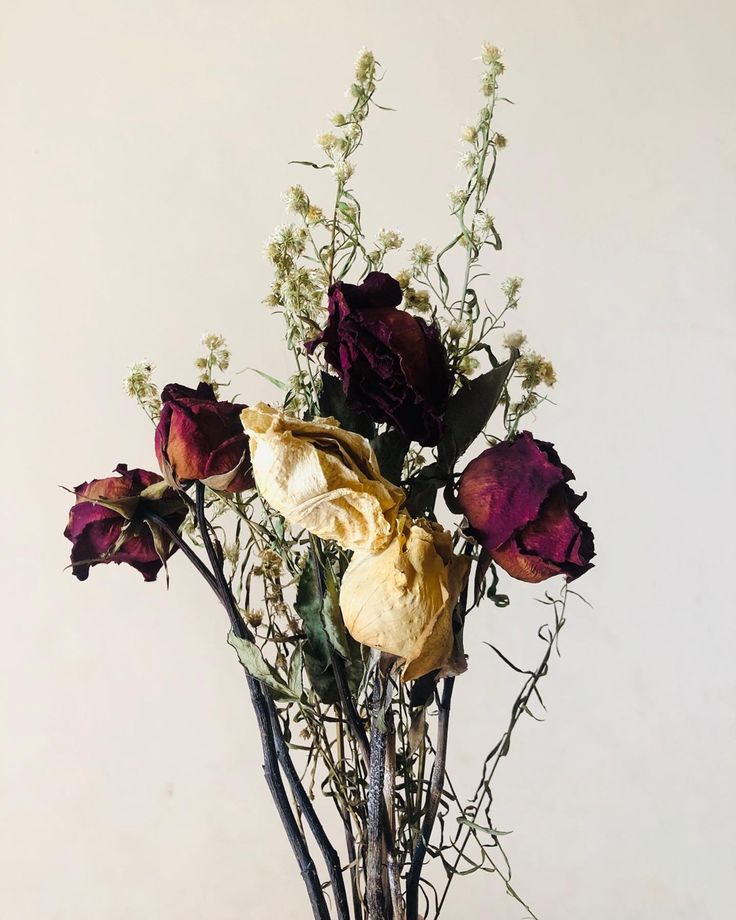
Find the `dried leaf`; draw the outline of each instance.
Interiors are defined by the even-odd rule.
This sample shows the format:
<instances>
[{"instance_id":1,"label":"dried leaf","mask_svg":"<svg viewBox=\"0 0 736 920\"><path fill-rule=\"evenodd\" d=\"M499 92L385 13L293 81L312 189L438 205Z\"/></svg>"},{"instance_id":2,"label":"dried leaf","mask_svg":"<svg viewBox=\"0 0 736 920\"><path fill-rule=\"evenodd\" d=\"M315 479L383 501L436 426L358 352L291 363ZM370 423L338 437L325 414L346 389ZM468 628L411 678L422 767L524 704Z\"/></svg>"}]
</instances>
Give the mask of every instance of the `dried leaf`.
<instances>
[{"instance_id":1,"label":"dried leaf","mask_svg":"<svg viewBox=\"0 0 736 920\"><path fill-rule=\"evenodd\" d=\"M292 702L301 699L283 680L276 670L264 657L257 645L252 641L238 637L231 631L228 636L228 642L236 651L242 665L249 674L266 686L274 698Z\"/></svg>"}]
</instances>

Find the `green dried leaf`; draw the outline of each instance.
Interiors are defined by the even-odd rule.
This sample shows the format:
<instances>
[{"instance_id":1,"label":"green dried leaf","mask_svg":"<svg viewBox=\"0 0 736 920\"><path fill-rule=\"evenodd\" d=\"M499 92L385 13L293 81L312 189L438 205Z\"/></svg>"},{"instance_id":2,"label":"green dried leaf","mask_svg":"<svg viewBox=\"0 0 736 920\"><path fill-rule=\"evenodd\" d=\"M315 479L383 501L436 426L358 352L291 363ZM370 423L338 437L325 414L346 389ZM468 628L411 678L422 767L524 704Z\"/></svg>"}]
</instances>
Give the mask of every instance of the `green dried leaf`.
<instances>
[{"instance_id":1,"label":"green dried leaf","mask_svg":"<svg viewBox=\"0 0 736 920\"><path fill-rule=\"evenodd\" d=\"M288 165L303 165L308 166L317 170L328 168L331 164L328 163L319 165L311 161L301 160L291 160L293 161L288 161Z\"/></svg>"},{"instance_id":2,"label":"green dried leaf","mask_svg":"<svg viewBox=\"0 0 736 920\"><path fill-rule=\"evenodd\" d=\"M339 378L323 371L321 375L321 390L319 400L319 409L321 416L333 416L344 429L355 432L370 440L375 436L375 424L365 413L355 412L348 406L342 382Z\"/></svg>"},{"instance_id":3,"label":"green dried leaf","mask_svg":"<svg viewBox=\"0 0 736 920\"><path fill-rule=\"evenodd\" d=\"M330 645L346 660L350 659L351 651L348 645L348 638L339 605L339 599L337 587L331 567L327 565L325 571L326 590L323 603L322 612L323 623Z\"/></svg>"},{"instance_id":4,"label":"green dried leaf","mask_svg":"<svg viewBox=\"0 0 736 920\"><path fill-rule=\"evenodd\" d=\"M289 660L288 677L288 685L290 690L297 698L301 698L303 694L303 653L301 645L297 645L293 651Z\"/></svg>"},{"instance_id":5,"label":"green dried leaf","mask_svg":"<svg viewBox=\"0 0 736 920\"><path fill-rule=\"evenodd\" d=\"M339 608L336 585L330 581L331 573L325 575L327 584L323 597L321 581L311 556L309 556L301 575L297 589L295 608L302 621L307 638L303 646L304 664L310 683L320 699L327 703L335 703L339 697L332 664L333 651L345 659L349 686L354 690L358 687L363 671L361 647L346 633Z\"/></svg>"},{"instance_id":6,"label":"green dried leaf","mask_svg":"<svg viewBox=\"0 0 736 920\"><path fill-rule=\"evenodd\" d=\"M414 754L418 749L424 737L426 729L426 708L419 708L412 712L408 738L409 742L409 754Z\"/></svg>"},{"instance_id":7,"label":"green dried leaf","mask_svg":"<svg viewBox=\"0 0 736 920\"><path fill-rule=\"evenodd\" d=\"M371 440L371 445L376 455L382 475L393 483L400 483L404 462L410 443L409 439L396 429L389 429Z\"/></svg>"},{"instance_id":8,"label":"green dried leaf","mask_svg":"<svg viewBox=\"0 0 736 920\"><path fill-rule=\"evenodd\" d=\"M408 496L406 505L409 512L413 517L424 516L433 516L437 492L447 484L447 474L439 463L433 463L424 467L412 477L408 484L407 489Z\"/></svg>"},{"instance_id":9,"label":"green dried leaf","mask_svg":"<svg viewBox=\"0 0 736 920\"><path fill-rule=\"evenodd\" d=\"M329 666L331 645L322 619L323 595L318 573L315 568L311 554L307 559L298 584L295 604L295 608L302 622L310 647L311 654L317 657L325 666Z\"/></svg>"},{"instance_id":10,"label":"green dried leaf","mask_svg":"<svg viewBox=\"0 0 736 920\"><path fill-rule=\"evenodd\" d=\"M288 390L288 385L287 383L264 372L254 367L246 367L245 370L254 372L271 383L278 388L284 391Z\"/></svg>"},{"instance_id":11,"label":"green dried leaf","mask_svg":"<svg viewBox=\"0 0 736 920\"><path fill-rule=\"evenodd\" d=\"M490 371L463 384L457 392L450 398L444 418L445 433L438 449L439 462L446 471L453 471L456 462L466 451L485 428L502 395L507 379L518 357L518 351L514 349L510 358Z\"/></svg>"},{"instance_id":12,"label":"green dried leaf","mask_svg":"<svg viewBox=\"0 0 736 920\"><path fill-rule=\"evenodd\" d=\"M242 665L249 674L267 687L272 696L276 699L288 701L297 701L301 698L286 684L276 670L264 657L257 645L252 641L238 637L231 630L228 636L228 642L236 651Z\"/></svg>"},{"instance_id":13,"label":"green dried leaf","mask_svg":"<svg viewBox=\"0 0 736 920\"><path fill-rule=\"evenodd\" d=\"M510 835L513 831L503 831L477 824L463 817L458 817L457 820L459 824L470 828L476 831L488 834L494 837Z\"/></svg>"}]
</instances>

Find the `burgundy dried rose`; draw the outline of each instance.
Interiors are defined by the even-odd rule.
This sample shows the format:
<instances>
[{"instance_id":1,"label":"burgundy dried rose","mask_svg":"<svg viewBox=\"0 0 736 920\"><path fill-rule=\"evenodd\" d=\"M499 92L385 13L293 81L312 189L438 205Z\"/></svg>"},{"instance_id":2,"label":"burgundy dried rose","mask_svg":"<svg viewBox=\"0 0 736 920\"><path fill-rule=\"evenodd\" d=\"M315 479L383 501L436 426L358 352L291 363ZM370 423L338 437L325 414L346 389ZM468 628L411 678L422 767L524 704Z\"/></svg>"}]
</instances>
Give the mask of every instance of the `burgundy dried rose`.
<instances>
[{"instance_id":1,"label":"burgundy dried rose","mask_svg":"<svg viewBox=\"0 0 736 920\"><path fill-rule=\"evenodd\" d=\"M163 529L145 519L146 510L156 514L174 531L179 529L187 514L187 508L177 493L166 485L158 474L140 469L129 470L125 464L119 464L114 471L120 475L82 483L74 490L77 496L76 503L72 506L64 535L72 542L71 561L73 573L80 580L86 579L92 566L109 563L126 563L141 572L146 581L153 581L167 559L177 548Z\"/></svg>"},{"instance_id":2,"label":"burgundy dried rose","mask_svg":"<svg viewBox=\"0 0 736 920\"><path fill-rule=\"evenodd\" d=\"M365 412L375 421L388 423L424 446L434 446L439 442L442 432L442 418L452 386L452 378L438 326L397 308L402 298L402 292L398 282L386 273L371 272L359 286L338 282L329 289L329 319L324 331L306 346L310 353L320 344L324 343L326 360L341 378L350 408Z\"/></svg>"},{"instance_id":3,"label":"burgundy dried rose","mask_svg":"<svg viewBox=\"0 0 736 920\"><path fill-rule=\"evenodd\" d=\"M162 391L162 409L155 436L155 452L165 479L172 487L198 480L219 491L240 492L254 487L247 437L240 422L240 414L247 406L223 401L218 401L210 384L200 383L196 390L176 384L168 384Z\"/></svg>"},{"instance_id":4,"label":"burgundy dried rose","mask_svg":"<svg viewBox=\"0 0 736 920\"><path fill-rule=\"evenodd\" d=\"M471 532L496 562L512 576L526 582L539 582L558 574L564 574L568 581L575 579L592 567L591 559L594 555L594 538L590 527L577 516L576 509L586 496L577 496L566 483L574 477L570 469L564 465L551 444L537 440L528 432L524 432L513 441L501 443L488 449L468 465L461 477L458 493L459 503L469 522Z\"/></svg>"}]
</instances>

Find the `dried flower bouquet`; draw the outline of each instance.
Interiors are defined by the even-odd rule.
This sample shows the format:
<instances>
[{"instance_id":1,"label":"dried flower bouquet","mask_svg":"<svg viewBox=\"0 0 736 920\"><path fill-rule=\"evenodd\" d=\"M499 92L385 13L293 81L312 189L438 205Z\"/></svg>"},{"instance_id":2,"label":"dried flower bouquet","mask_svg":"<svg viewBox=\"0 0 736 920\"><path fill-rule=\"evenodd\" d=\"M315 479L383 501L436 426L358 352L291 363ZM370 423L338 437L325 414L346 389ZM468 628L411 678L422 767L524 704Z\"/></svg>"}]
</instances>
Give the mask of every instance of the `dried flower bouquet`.
<instances>
[{"instance_id":1,"label":"dried flower bouquet","mask_svg":"<svg viewBox=\"0 0 736 920\"><path fill-rule=\"evenodd\" d=\"M409 250L405 269L392 276L383 269L387 254L405 245L399 232L384 230L368 244L351 178L381 75L372 52L361 53L350 90L351 110L332 117L334 129L318 138L321 160L303 165L332 173L335 201L324 210L297 184L285 196L294 222L277 230L266 249L276 277L266 302L283 317L296 371L286 383L269 377L280 395L271 405L227 400L230 354L221 336L205 335L197 387L169 383L159 393L149 364L133 365L127 388L156 425L154 448L161 474L120 464L113 475L77 485L67 527L73 572L81 581L100 563L127 563L152 582L176 551L200 574L228 615L229 640L243 667L260 734L266 782L298 863L314 918L411 920L440 916L453 880L478 869L495 870L518 901L499 834L491 819L491 782L519 718L529 711L565 618L568 583L591 568L593 532L576 512L582 498L568 485L573 475L552 446L524 429L556 379L551 363L528 347L525 336L506 327L518 304L522 280L512 277L488 291L480 256L502 247L499 232L485 204L505 139L493 126L503 65L499 48L482 46L481 112L463 131L465 182L450 195L454 234L439 250L421 241ZM454 682L469 667L464 640L480 604L508 605L507 578L537 583L560 575L565 579L559 595L544 594L551 618L539 631L545 650L536 668L519 670L500 650L493 650L524 679L504 733L484 758L476 791L465 801L448 778L448 733ZM329 839L319 815L318 791L336 813L343 830L340 841ZM431 859L445 870L429 878L423 874Z\"/></svg>"}]
</instances>

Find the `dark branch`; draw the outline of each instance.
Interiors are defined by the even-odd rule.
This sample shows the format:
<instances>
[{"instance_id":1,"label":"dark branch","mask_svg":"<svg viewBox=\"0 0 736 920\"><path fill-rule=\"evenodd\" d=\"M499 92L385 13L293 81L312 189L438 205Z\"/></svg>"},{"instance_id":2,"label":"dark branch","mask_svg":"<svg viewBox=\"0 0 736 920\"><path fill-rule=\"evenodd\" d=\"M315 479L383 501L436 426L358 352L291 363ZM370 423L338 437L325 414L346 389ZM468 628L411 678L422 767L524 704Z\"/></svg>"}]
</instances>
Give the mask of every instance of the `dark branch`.
<instances>
[{"instance_id":1,"label":"dark branch","mask_svg":"<svg viewBox=\"0 0 736 920\"><path fill-rule=\"evenodd\" d=\"M420 835L413 854L406 887L407 920L418 920L418 898L422 867L438 811L444 787L451 701L455 678L447 678L444 683L439 706L438 733L435 758L430 781L430 788Z\"/></svg>"},{"instance_id":2,"label":"dark branch","mask_svg":"<svg viewBox=\"0 0 736 920\"><path fill-rule=\"evenodd\" d=\"M264 758L263 770L269 788L307 888L314 917L318 920L330 920L330 915L316 869L289 802L279 768L278 754L272 733L273 729L268 698L259 682L246 672L247 682L261 738ZM238 637L252 641L253 636L241 618L223 571L221 560L213 543L205 513L204 486L197 481L196 488L196 511L203 542L217 582L218 594L228 614L233 631Z\"/></svg>"},{"instance_id":3,"label":"dark branch","mask_svg":"<svg viewBox=\"0 0 736 920\"><path fill-rule=\"evenodd\" d=\"M385 920L384 906L385 902L383 887L383 867L382 862L384 829L382 820L385 814L383 785L384 781L386 742L386 732L379 722L382 700L382 684L380 671L377 667L374 684L371 717L370 762L369 772L367 844L366 876L368 916L370 920Z\"/></svg>"}]
</instances>

